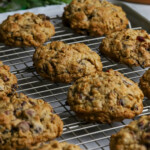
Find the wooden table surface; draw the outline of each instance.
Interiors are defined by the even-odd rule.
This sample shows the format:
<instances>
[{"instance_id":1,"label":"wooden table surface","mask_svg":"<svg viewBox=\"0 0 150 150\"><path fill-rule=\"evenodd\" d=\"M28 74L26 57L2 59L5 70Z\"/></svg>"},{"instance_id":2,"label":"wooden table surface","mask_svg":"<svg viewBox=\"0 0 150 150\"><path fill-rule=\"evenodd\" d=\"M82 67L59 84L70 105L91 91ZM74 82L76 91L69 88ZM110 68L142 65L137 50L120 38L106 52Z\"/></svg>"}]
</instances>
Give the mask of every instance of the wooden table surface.
<instances>
[{"instance_id":1,"label":"wooden table surface","mask_svg":"<svg viewBox=\"0 0 150 150\"><path fill-rule=\"evenodd\" d=\"M150 0L124 0L124 1L137 3L150 4Z\"/></svg>"}]
</instances>

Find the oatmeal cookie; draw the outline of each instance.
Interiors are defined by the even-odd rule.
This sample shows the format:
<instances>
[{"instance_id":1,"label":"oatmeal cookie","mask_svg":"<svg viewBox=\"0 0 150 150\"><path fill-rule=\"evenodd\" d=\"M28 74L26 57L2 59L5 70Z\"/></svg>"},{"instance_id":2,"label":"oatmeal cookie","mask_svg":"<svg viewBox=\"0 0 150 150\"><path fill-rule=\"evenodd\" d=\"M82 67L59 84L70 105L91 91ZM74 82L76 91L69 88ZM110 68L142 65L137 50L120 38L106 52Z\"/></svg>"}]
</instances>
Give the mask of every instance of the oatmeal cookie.
<instances>
[{"instance_id":1,"label":"oatmeal cookie","mask_svg":"<svg viewBox=\"0 0 150 150\"><path fill-rule=\"evenodd\" d=\"M126 64L130 66L136 66L149 67L150 65L150 36L146 31L142 30L125 29L125 30L116 32L109 35L104 39L103 40L100 46L100 52L111 58L116 61Z\"/></svg>"},{"instance_id":2,"label":"oatmeal cookie","mask_svg":"<svg viewBox=\"0 0 150 150\"><path fill-rule=\"evenodd\" d=\"M143 75L140 80L140 83L139 84L145 96L147 96L150 100L150 67Z\"/></svg>"},{"instance_id":3,"label":"oatmeal cookie","mask_svg":"<svg viewBox=\"0 0 150 150\"><path fill-rule=\"evenodd\" d=\"M113 150L150 150L150 115L146 115L148 116L142 116L140 119L133 121L128 125L123 128L117 133L111 136L110 145L110 149Z\"/></svg>"},{"instance_id":4,"label":"oatmeal cookie","mask_svg":"<svg viewBox=\"0 0 150 150\"><path fill-rule=\"evenodd\" d=\"M142 101L144 97L142 92L139 88L136 83L127 78L122 74L118 72L111 69L106 72L98 72L94 74L81 78L74 83L70 88L68 92L68 96L67 101L73 111L81 118L82 118L87 121L92 121L96 122L109 123L116 121L121 121L126 118L132 118L137 115L141 113L143 109L143 106Z\"/></svg>"},{"instance_id":5,"label":"oatmeal cookie","mask_svg":"<svg viewBox=\"0 0 150 150\"><path fill-rule=\"evenodd\" d=\"M0 149L2 150L6 150L15 148L18 149L29 145L54 139L62 134L63 127L63 123L58 115L54 114L53 113L52 107L46 102L40 99L33 99L28 97L21 93L22 94L14 94L13 96L9 97L0 97Z\"/></svg>"},{"instance_id":6,"label":"oatmeal cookie","mask_svg":"<svg viewBox=\"0 0 150 150\"><path fill-rule=\"evenodd\" d=\"M15 14L11 16L7 16L9 17L5 20L4 20L0 26L0 31L1 41L5 43L6 45L22 47L23 46L34 46L36 47L42 44L55 34L55 30L54 27L49 20L49 17L45 16L44 14L40 14L36 15L30 12L26 12L28 13L20 14Z\"/></svg>"},{"instance_id":7,"label":"oatmeal cookie","mask_svg":"<svg viewBox=\"0 0 150 150\"><path fill-rule=\"evenodd\" d=\"M33 56L33 60L37 73L38 73L43 77L55 82L61 82L68 83L73 81L83 76L88 75L97 71L101 71L102 69L102 64L100 58L100 57L96 52L92 51L89 47L82 43L71 44L69 45L64 43L60 41L55 41L51 43L50 43L45 46L38 47L35 52Z\"/></svg>"},{"instance_id":8,"label":"oatmeal cookie","mask_svg":"<svg viewBox=\"0 0 150 150\"><path fill-rule=\"evenodd\" d=\"M128 20L125 13L120 6L116 6L104 0L72 0L72 2L67 6L65 8L63 15L63 23L68 26L70 27L78 33L83 34L87 34L91 36L101 36L105 34L109 34L115 31L119 31L120 30L125 29L128 23Z\"/></svg>"},{"instance_id":9,"label":"oatmeal cookie","mask_svg":"<svg viewBox=\"0 0 150 150\"><path fill-rule=\"evenodd\" d=\"M0 96L3 96L10 95L14 92L16 91L17 87L17 79L15 75L11 73L10 72L10 67L6 65L5 66L1 60L0 63Z\"/></svg>"},{"instance_id":10,"label":"oatmeal cookie","mask_svg":"<svg viewBox=\"0 0 150 150\"><path fill-rule=\"evenodd\" d=\"M79 146L65 142L61 142L61 143L57 141L51 141L51 142L46 144L44 143L38 143L37 145L28 147L24 150L82 150Z\"/></svg>"}]
</instances>

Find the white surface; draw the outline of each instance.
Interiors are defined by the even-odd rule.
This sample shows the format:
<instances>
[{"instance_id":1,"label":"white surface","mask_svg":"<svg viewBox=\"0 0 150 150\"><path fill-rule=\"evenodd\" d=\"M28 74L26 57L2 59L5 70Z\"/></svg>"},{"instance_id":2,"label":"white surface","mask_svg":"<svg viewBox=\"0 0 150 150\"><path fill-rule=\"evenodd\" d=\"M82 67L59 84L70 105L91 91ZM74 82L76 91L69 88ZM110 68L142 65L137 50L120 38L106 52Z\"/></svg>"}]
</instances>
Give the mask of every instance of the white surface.
<instances>
[{"instance_id":1,"label":"white surface","mask_svg":"<svg viewBox=\"0 0 150 150\"><path fill-rule=\"evenodd\" d=\"M150 5L139 4L131 3L124 2L125 4L129 6L136 11L146 18L150 21Z\"/></svg>"},{"instance_id":2,"label":"white surface","mask_svg":"<svg viewBox=\"0 0 150 150\"><path fill-rule=\"evenodd\" d=\"M15 13L21 13L28 12L26 11L32 12L36 14L41 13L48 15L46 16L51 16L60 15L62 14L64 9L63 9L65 5L52 5L54 6L39 7L26 10L17 11L4 13L0 13L0 22L1 22L5 19L6 19L8 15L11 15ZM132 3L124 2L126 4L131 7L131 8L135 10L149 20L150 20L150 5L145 5ZM116 1L118 0L108 0L111 1ZM119 0L118 1L120 2Z\"/></svg>"}]
</instances>

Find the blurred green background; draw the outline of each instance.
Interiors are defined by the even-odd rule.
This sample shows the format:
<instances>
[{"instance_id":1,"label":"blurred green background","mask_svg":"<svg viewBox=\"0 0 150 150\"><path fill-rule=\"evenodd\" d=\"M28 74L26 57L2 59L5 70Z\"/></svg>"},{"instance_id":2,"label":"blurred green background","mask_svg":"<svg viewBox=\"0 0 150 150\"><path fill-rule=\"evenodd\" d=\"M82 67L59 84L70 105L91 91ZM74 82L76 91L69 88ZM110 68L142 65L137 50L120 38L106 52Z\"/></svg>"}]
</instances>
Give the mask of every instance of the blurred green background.
<instances>
[{"instance_id":1,"label":"blurred green background","mask_svg":"<svg viewBox=\"0 0 150 150\"><path fill-rule=\"evenodd\" d=\"M56 4L70 3L72 1L70 0L0 0L0 13L5 12L17 10L26 9L36 7L49 5Z\"/></svg>"}]
</instances>

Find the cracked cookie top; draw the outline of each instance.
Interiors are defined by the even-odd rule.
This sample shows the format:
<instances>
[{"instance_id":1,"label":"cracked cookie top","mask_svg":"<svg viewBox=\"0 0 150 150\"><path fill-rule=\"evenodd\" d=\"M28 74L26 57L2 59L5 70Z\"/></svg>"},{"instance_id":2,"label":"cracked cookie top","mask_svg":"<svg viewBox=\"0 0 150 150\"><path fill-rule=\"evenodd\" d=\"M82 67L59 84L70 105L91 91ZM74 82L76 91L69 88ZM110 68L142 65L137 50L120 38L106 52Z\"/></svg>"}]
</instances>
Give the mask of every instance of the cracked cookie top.
<instances>
[{"instance_id":1,"label":"cracked cookie top","mask_svg":"<svg viewBox=\"0 0 150 150\"><path fill-rule=\"evenodd\" d=\"M0 96L3 96L10 95L14 92L16 91L17 87L17 79L15 75L11 73L10 72L10 67L6 65L5 66L1 60L0 63Z\"/></svg>"},{"instance_id":2,"label":"cracked cookie top","mask_svg":"<svg viewBox=\"0 0 150 150\"><path fill-rule=\"evenodd\" d=\"M150 115L144 115L146 116L142 116L140 119L133 121L128 125L123 128L117 133L111 136L110 145L110 149L113 150L150 150Z\"/></svg>"},{"instance_id":3,"label":"cracked cookie top","mask_svg":"<svg viewBox=\"0 0 150 150\"><path fill-rule=\"evenodd\" d=\"M13 96L9 97L0 97L0 149L3 150L15 148L21 148L29 145L54 139L62 134L63 127L63 123L58 115L54 114L53 113L52 107L46 102L40 99L33 99L28 97L21 93L22 94L14 94Z\"/></svg>"},{"instance_id":4,"label":"cracked cookie top","mask_svg":"<svg viewBox=\"0 0 150 150\"><path fill-rule=\"evenodd\" d=\"M100 57L96 52L92 51L89 47L82 43L71 44L69 45L64 43L60 41L55 41L45 46L38 47L35 52L33 56L33 61L37 72L43 77L47 78L51 81L58 82L63 82L68 83L73 81L81 77L88 75L97 71L101 71L102 69L102 64L100 58Z\"/></svg>"},{"instance_id":5,"label":"cracked cookie top","mask_svg":"<svg viewBox=\"0 0 150 150\"><path fill-rule=\"evenodd\" d=\"M150 36L146 31L142 30L141 30L126 29L119 32L116 32L109 35L104 39L103 40L100 46L100 52L111 58L116 61L126 64L130 66L136 66L149 67L150 65Z\"/></svg>"},{"instance_id":6,"label":"cracked cookie top","mask_svg":"<svg viewBox=\"0 0 150 150\"><path fill-rule=\"evenodd\" d=\"M148 69L143 75L140 79L140 84L139 82L140 87L142 90L145 96L147 96L150 100L150 69Z\"/></svg>"},{"instance_id":7,"label":"cracked cookie top","mask_svg":"<svg viewBox=\"0 0 150 150\"><path fill-rule=\"evenodd\" d=\"M118 72L111 69L107 71L109 72L98 72L85 77L81 78L74 83L70 88L68 92L68 96L67 101L71 108L79 117L84 119L88 121L92 121L105 123L106 122L110 123L116 121L121 121L126 118L132 118L137 115L141 113L143 109L143 105L142 102L144 97L142 92L139 88L137 84L132 81L124 76L124 75Z\"/></svg>"},{"instance_id":8,"label":"cracked cookie top","mask_svg":"<svg viewBox=\"0 0 150 150\"><path fill-rule=\"evenodd\" d=\"M79 146L65 142L51 141L50 142L46 144L44 143L38 143L37 145L25 148L25 150L82 150Z\"/></svg>"},{"instance_id":9,"label":"cracked cookie top","mask_svg":"<svg viewBox=\"0 0 150 150\"><path fill-rule=\"evenodd\" d=\"M5 43L7 45L13 46L17 46L21 47L22 46L34 46L36 47L42 44L48 40L49 38L55 34L55 30L53 24L48 20L51 19L43 14L40 14L36 15L30 12L26 12L28 13L20 14L15 14L11 16L8 16L8 18L2 22L1 26L0 24L0 31L1 41Z\"/></svg>"},{"instance_id":10,"label":"cracked cookie top","mask_svg":"<svg viewBox=\"0 0 150 150\"><path fill-rule=\"evenodd\" d=\"M105 34L109 34L115 31L121 30L125 28L126 28L127 24L128 24L128 20L125 13L122 9L121 7L113 5L105 0L72 0L72 2L67 6L65 8L63 15L63 23L68 26L70 27L78 33L83 34L87 34L91 36L101 36Z\"/></svg>"}]
</instances>

